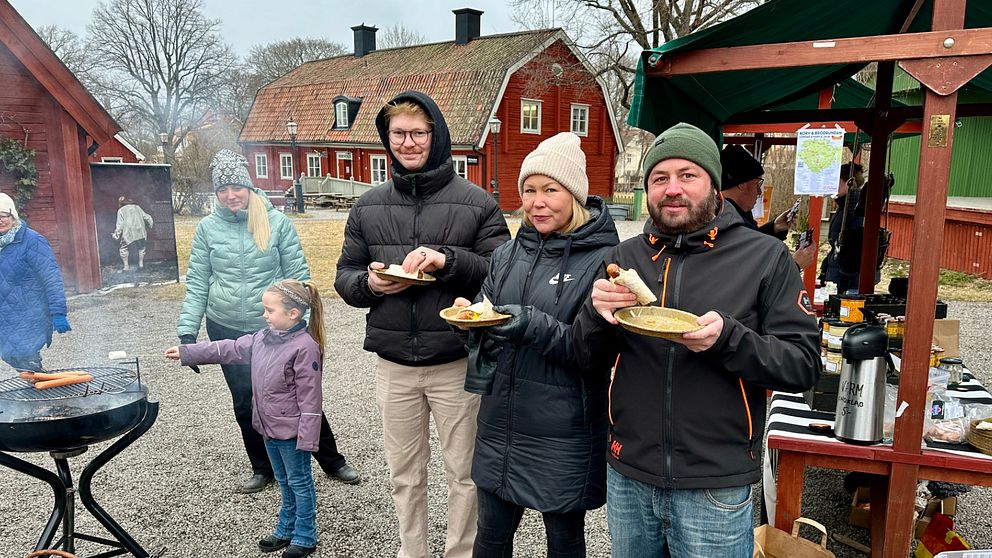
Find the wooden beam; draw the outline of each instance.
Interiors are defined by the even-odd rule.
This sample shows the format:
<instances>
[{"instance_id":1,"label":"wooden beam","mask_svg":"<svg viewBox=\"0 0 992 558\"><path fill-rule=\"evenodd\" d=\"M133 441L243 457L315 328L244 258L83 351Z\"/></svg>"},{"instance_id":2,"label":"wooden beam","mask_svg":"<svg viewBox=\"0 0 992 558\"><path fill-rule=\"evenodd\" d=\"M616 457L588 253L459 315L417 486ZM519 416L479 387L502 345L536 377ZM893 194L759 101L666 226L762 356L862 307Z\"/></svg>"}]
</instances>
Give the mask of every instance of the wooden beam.
<instances>
[{"instance_id":1,"label":"wooden beam","mask_svg":"<svg viewBox=\"0 0 992 558\"><path fill-rule=\"evenodd\" d=\"M895 62L879 62L876 80L875 113L870 126L872 153L869 161L867 189L863 195L867 195L865 210L859 281L859 293L866 294L874 293L876 264L879 239L880 221L884 191L885 173L888 141L894 127L890 121L885 117L891 102Z\"/></svg>"},{"instance_id":2,"label":"wooden beam","mask_svg":"<svg viewBox=\"0 0 992 558\"><path fill-rule=\"evenodd\" d=\"M746 46L702 49L666 55L657 53L651 54L645 66L645 74L651 77L660 77L730 71L866 63L877 61L892 61L966 56L992 54L992 28L976 28L887 35L882 35L814 41L805 41ZM954 43L947 48L944 41L950 37Z\"/></svg>"},{"instance_id":3,"label":"wooden beam","mask_svg":"<svg viewBox=\"0 0 992 558\"><path fill-rule=\"evenodd\" d=\"M922 60L905 60L898 63L902 68L925 86L939 94L946 95L956 91L986 69L992 62L992 55L980 55L976 56Z\"/></svg>"}]
</instances>

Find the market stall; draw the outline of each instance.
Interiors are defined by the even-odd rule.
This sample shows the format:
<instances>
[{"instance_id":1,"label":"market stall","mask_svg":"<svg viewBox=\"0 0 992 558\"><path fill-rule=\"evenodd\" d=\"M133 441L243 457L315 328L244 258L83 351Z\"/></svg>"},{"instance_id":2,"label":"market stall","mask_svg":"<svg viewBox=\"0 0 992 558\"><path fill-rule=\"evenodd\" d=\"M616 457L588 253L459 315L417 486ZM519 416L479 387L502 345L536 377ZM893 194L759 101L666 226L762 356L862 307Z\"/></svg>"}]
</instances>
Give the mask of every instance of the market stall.
<instances>
[{"instance_id":1,"label":"market stall","mask_svg":"<svg viewBox=\"0 0 992 558\"><path fill-rule=\"evenodd\" d=\"M992 459L921 450L923 424L948 179L956 116L967 114L992 114L992 104L957 105L958 91L963 87L992 95L992 7L987 3L963 0L892 0L876 2L838 0L828 3L793 0L773 0L734 19L663 45L641 55L629 123L655 134L682 120L694 124L721 139L724 124L825 123L853 122L870 134L873 145L885 145L890 134L908 121L920 119L922 135L916 211L914 218L902 370L898 398L906 407L896 420L892 446L861 446L775 435L769 437L769 447L780 450L779 479L780 502L774 523L786 530L796 517L806 465L858 471L877 474L872 489L872 556L904 557L912 535L916 480L926 477L978 485L992 485ZM831 88L873 61L880 62L873 103L861 109L831 109L830 95L820 96L819 111L772 111L766 109ZM860 285L861 293L872 293L882 201L885 149L876 149L870 161ZM925 86L924 104L920 107L891 107L892 79L896 63ZM805 277L811 292L812 272Z\"/></svg>"}]
</instances>

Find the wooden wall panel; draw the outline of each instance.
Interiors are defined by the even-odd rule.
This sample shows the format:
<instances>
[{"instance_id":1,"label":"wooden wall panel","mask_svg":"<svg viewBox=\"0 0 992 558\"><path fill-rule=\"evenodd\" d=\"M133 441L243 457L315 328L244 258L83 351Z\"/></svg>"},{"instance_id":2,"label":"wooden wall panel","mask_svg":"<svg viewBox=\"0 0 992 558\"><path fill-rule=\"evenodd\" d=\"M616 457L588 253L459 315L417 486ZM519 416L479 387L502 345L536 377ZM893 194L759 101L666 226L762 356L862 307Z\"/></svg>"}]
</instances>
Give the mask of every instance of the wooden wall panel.
<instances>
[{"instance_id":1,"label":"wooden wall panel","mask_svg":"<svg viewBox=\"0 0 992 558\"><path fill-rule=\"evenodd\" d=\"M992 212L960 208L947 208L944 226L944 240L940 257L940 268L980 275L987 279L992 279ZM912 243L912 229L915 204L891 202L889 208L888 228L893 234L887 256L898 259L909 260ZM887 222L883 218L883 226Z\"/></svg>"}]
</instances>

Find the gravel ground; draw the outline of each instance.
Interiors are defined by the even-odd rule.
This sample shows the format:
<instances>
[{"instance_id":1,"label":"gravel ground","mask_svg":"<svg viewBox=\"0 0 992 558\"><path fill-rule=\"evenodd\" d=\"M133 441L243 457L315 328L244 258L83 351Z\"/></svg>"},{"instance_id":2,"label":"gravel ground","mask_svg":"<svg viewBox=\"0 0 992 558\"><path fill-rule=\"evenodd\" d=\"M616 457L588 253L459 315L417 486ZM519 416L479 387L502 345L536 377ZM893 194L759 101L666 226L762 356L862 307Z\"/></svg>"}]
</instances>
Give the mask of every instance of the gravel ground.
<instances>
[{"instance_id":1,"label":"gravel ground","mask_svg":"<svg viewBox=\"0 0 992 558\"><path fill-rule=\"evenodd\" d=\"M142 379L161 408L157 423L147 434L106 466L95 478L93 490L98 501L152 554L164 549L164 557L197 557L217 554L242 557L260 556L254 543L272 529L280 500L275 486L253 495L240 495L232 489L250 473L231 412L229 395L218 366L205 366L202 376L158 358L142 359ZM330 343L325 381L325 406L341 450L365 477L361 485L347 486L317 474L319 557L394 557L399 545L381 444L381 428L374 401L373 355L362 351L364 313L335 299L326 301ZM106 294L79 296L69 302L73 332L60 336L44 355L47 368L105 364L108 351L123 350L129 353L159 352L175 342L174 327L179 308L178 302L156 300L147 289L120 289ZM52 507L50 487L6 468L0 468L0 558L22 558L32 549ZM825 523L829 529L867 543L867 531L846 524L850 496L842 489L842 473L815 469L807 474L804 514ZM987 342L992 303L951 303L950 315L962 319L962 347L969 365L987 385L992 385L992 352ZM992 491L977 489L959 500L957 522L961 534L977 548L992 548L992 526L986 510L992 509ZM430 469L430 539L433 556L442 556L445 529L443 468L436 439ZM516 556L544 556L544 533L539 514L527 513L516 538ZM603 508L587 515L589 557L608 557L609 540ZM104 536L103 530L79 505L77 530ZM71 460L74 475L107 444L102 444ZM51 469L48 454L18 454L22 458ZM104 548L82 541L76 547L79 556L91 556ZM638 233L642 223L620 222L622 237ZM861 555L831 541L830 548L840 557ZM11 372L0 364L0 378Z\"/></svg>"}]
</instances>

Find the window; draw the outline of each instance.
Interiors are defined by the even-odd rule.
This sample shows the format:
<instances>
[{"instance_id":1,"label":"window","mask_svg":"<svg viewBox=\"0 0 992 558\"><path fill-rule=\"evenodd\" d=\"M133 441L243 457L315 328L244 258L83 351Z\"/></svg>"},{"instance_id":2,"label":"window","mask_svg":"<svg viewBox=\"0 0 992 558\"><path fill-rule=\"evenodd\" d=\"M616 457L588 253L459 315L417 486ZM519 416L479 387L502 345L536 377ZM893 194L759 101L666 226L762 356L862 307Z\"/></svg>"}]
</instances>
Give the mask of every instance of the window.
<instances>
[{"instance_id":1,"label":"window","mask_svg":"<svg viewBox=\"0 0 992 558\"><path fill-rule=\"evenodd\" d=\"M339 101L335 103L335 128L349 128L348 107L348 103L345 101Z\"/></svg>"},{"instance_id":2,"label":"window","mask_svg":"<svg viewBox=\"0 0 992 558\"><path fill-rule=\"evenodd\" d=\"M588 136L588 119L589 107L586 105L581 105L573 104L571 107L571 126L570 131L580 136Z\"/></svg>"},{"instance_id":3,"label":"window","mask_svg":"<svg viewBox=\"0 0 992 558\"><path fill-rule=\"evenodd\" d=\"M540 134L541 130L541 112L542 102L534 100L522 99L521 104L521 133L527 133Z\"/></svg>"},{"instance_id":4,"label":"window","mask_svg":"<svg viewBox=\"0 0 992 558\"><path fill-rule=\"evenodd\" d=\"M293 180L294 176L293 159L292 154L286 153L280 153L280 178L286 180Z\"/></svg>"},{"instance_id":5,"label":"window","mask_svg":"<svg viewBox=\"0 0 992 558\"><path fill-rule=\"evenodd\" d=\"M267 178L268 175L267 170L267 155L263 153L255 153L255 170L256 178Z\"/></svg>"},{"instance_id":6,"label":"window","mask_svg":"<svg viewBox=\"0 0 992 558\"><path fill-rule=\"evenodd\" d=\"M454 156L452 157L454 169L457 175L463 178L467 179L467 156Z\"/></svg>"},{"instance_id":7,"label":"window","mask_svg":"<svg viewBox=\"0 0 992 558\"><path fill-rule=\"evenodd\" d=\"M387 158L383 155L371 155L370 158L371 181L373 184L377 184L387 181Z\"/></svg>"},{"instance_id":8,"label":"window","mask_svg":"<svg viewBox=\"0 0 992 558\"><path fill-rule=\"evenodd\" d=\"M319 177L322 175L321 162L321 158L319 153L307 153L307 176L314 177Z\"/></svg>"},{"instance_id":9,"label":"window","mask_svg":"<svg viewBox=\"0 0 992 558\"><path fill-rule=\"evenodd\" d=\"M104 163L123 163L123 158L121 157L101 157L101 162Z\"/></svg>"}]
</instances>

